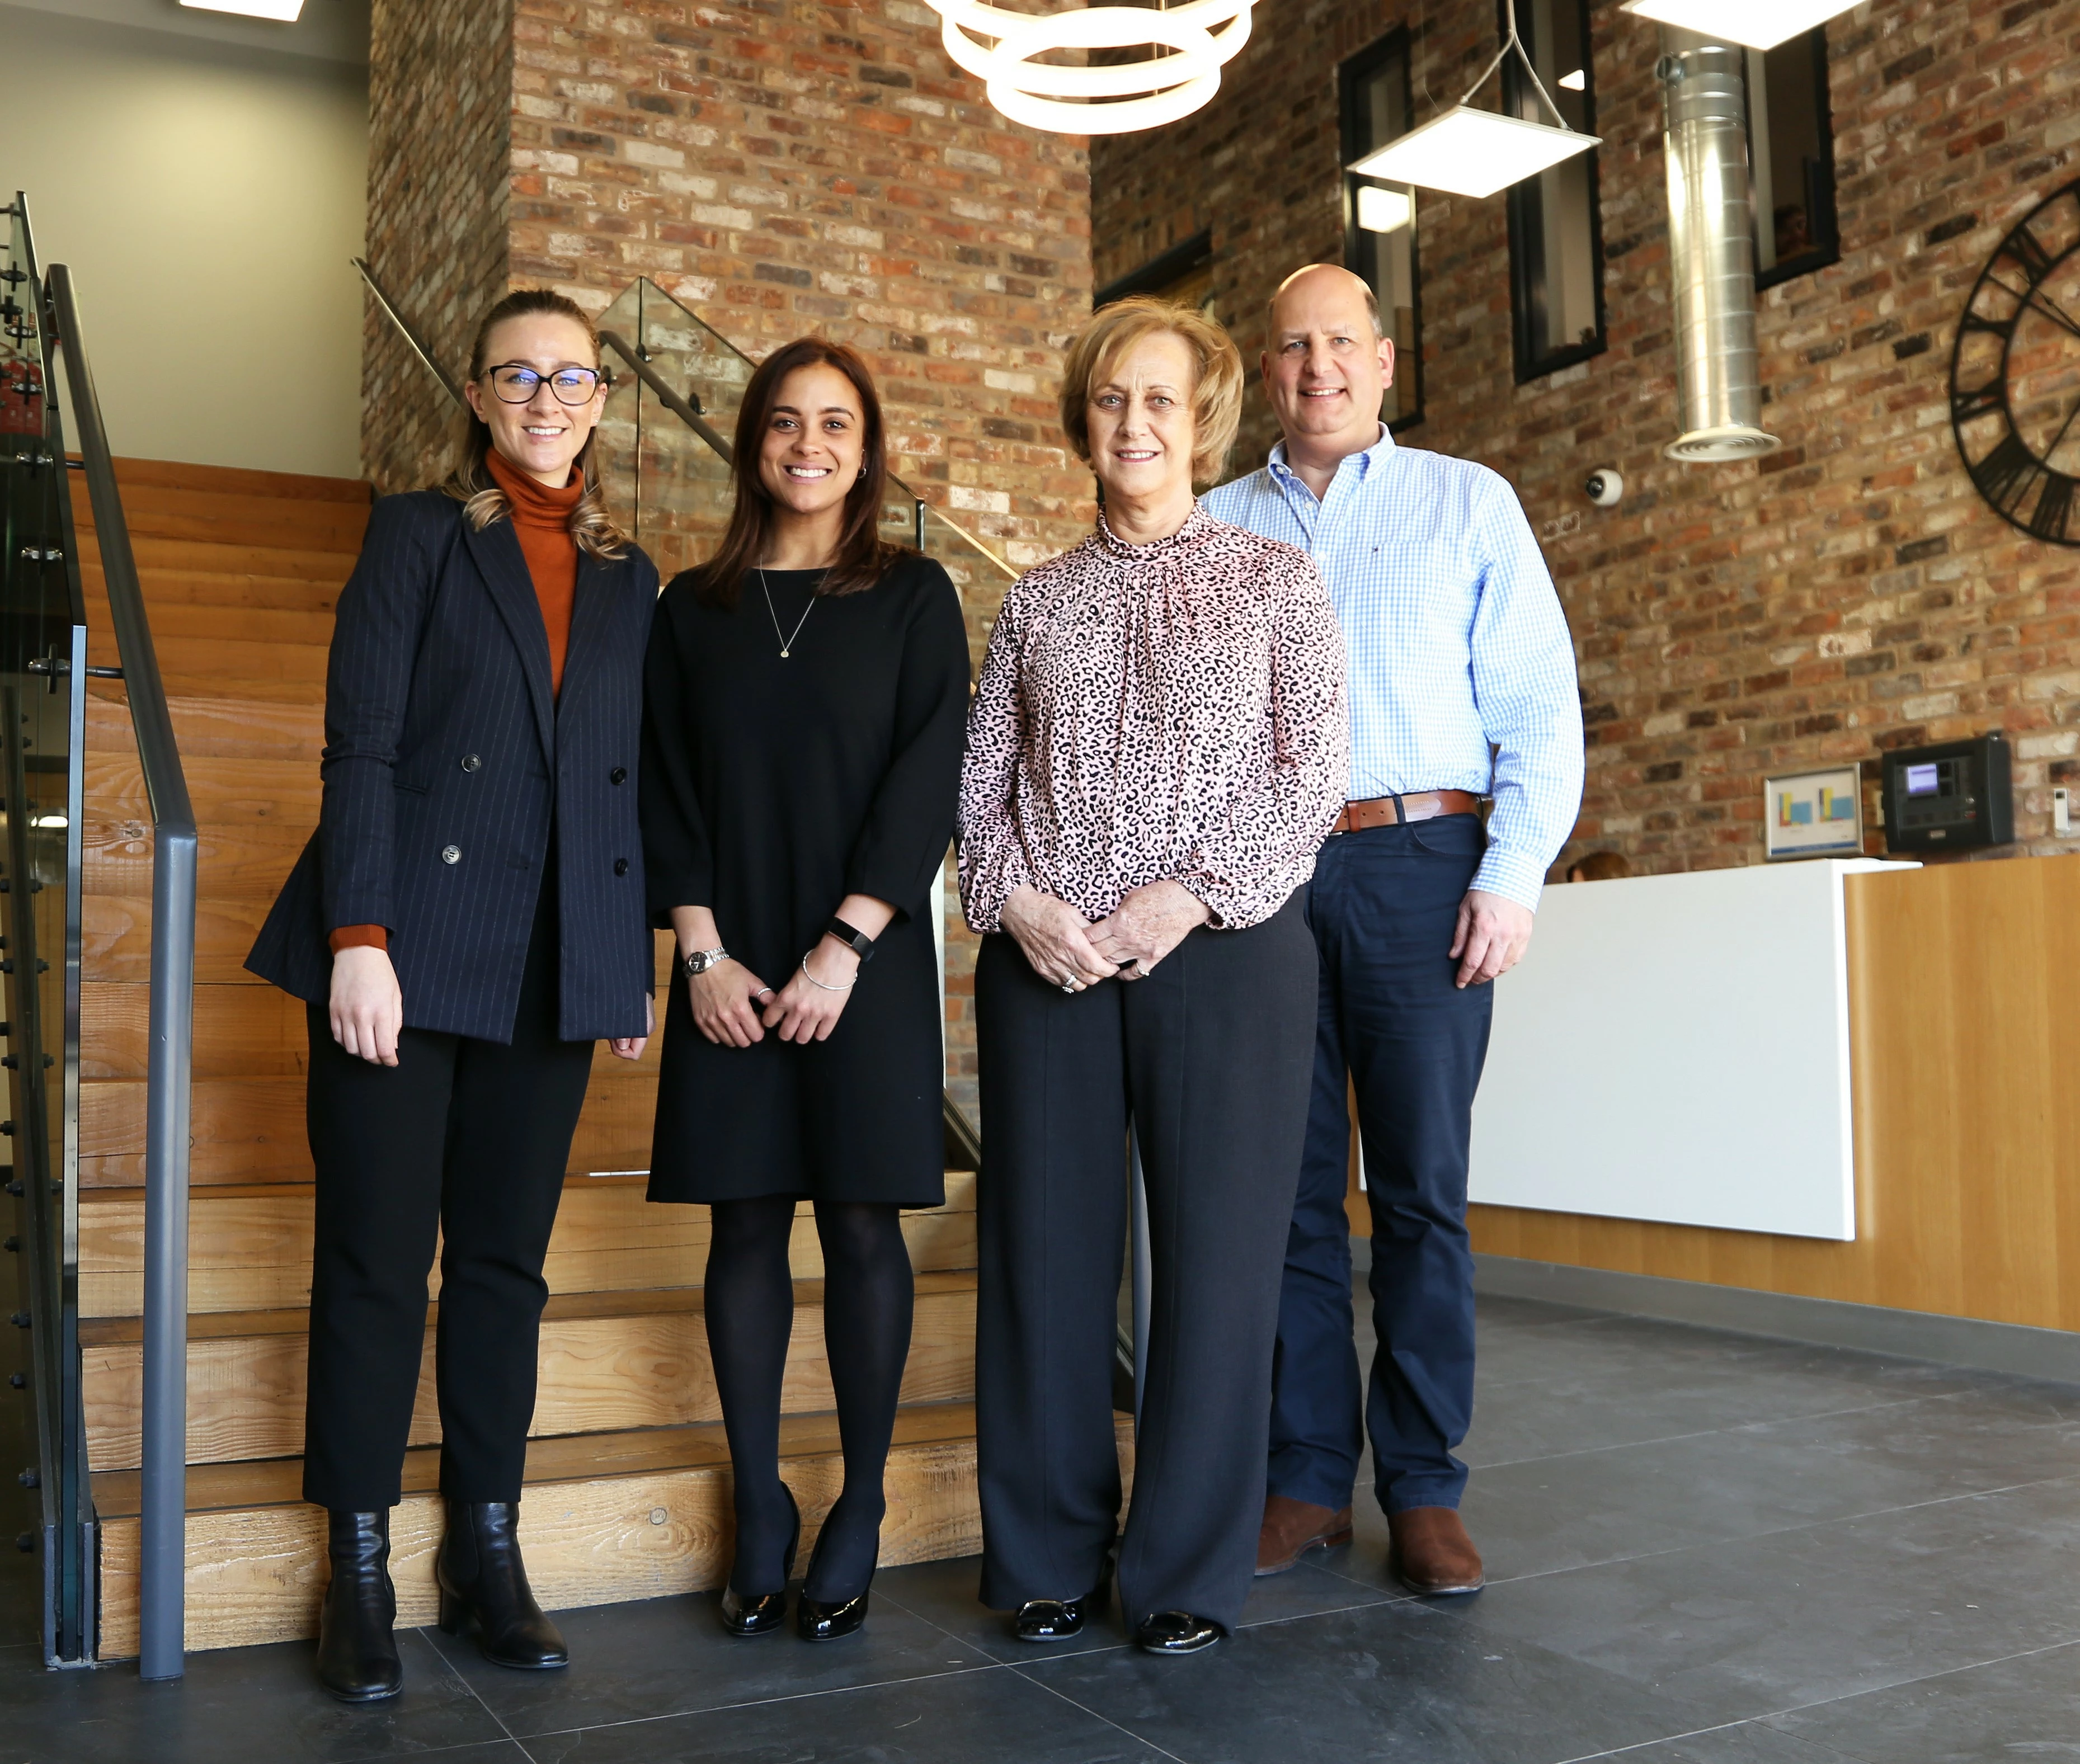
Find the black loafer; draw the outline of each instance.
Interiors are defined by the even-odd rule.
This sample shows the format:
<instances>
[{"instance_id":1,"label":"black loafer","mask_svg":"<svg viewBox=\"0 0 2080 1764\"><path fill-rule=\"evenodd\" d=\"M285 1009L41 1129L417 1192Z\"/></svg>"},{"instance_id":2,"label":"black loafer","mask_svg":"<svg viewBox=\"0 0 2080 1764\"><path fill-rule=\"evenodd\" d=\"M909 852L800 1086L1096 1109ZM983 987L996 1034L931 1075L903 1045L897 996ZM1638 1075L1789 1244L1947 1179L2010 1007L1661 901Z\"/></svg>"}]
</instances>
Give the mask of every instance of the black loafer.
<instances>
[{"instance_id":1,"label":"black loafer","mask_svg":"<svg viewBox=\"0 0 2080 1764\"><path fill-rule=\"evenodd\" d=\"M1108 1602L1110 1578L1109 1561L1095 1588L1081 1598L1071 1600L1034 1599L1025 1602L1017 1611L1014 1624L1015 1638L1024 1642L1042 1644L1070 1639L1080 1634L1088 1619L1102 1613Z\"/></svg>"},{"instance_id":2,"label":"black loafer","mask_svg":"<svg viewBox=\"0 0 2080 1764\"><path fill-rule=\"evenodd\" d=\"M1211 1619L1180 1611L1155 1612L1143 1620L1135 1631L1135 1643L1144 1651L1161 1655L1180 1655L1199 1651L1222 1640L1227 1632Z\"/></svg>"},{"instance_id":3,"label":"black loafer","mask_svg":"<svg viewBox=\"0 0 2080 1764\"><path fill-rule=\"evenodd\" d=\"M790 1491L782 1485L794 1512L793 1531L782 1565L781 1590L770 1593L748 1595L738 1593L732 1586L726 1586L720 1603L720 1619L724 1630L732 1636L747 1638L778 1631L786 1623L786 1585L792 1578L802 1528L801 1514Z\"/></svg>"},{"instance_id":4,"label":"black loafer","mask_svg":"<svg viewBox=\"0 0 2080 1764\"><path fill-rule=\"evenodd\" d=\"M813 1599L804 1592L799 1597L796 1609L796 1628L801 1640L816 1642L836 1640L855 1634L863 1625L868 1612L870 1594L866 1591L844 1603L832 1604Z\"/></svg>"}]
</instances>

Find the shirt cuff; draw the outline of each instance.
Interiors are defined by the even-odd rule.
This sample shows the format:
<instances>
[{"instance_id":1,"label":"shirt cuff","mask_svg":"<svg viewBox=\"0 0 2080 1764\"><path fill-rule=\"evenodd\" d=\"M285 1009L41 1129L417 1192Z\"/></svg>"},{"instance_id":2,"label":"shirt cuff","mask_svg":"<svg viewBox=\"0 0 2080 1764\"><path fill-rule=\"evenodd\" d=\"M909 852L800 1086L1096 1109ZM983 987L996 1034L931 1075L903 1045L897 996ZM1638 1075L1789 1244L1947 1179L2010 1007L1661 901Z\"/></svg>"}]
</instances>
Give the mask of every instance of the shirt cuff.
<instances>
[{"instance_id":1,"label":"shirt cuff","mask_svg":"<svg viewBox=\"0 0 2080 1764\"><path fill-rule=\"evenodd\" d=\"M330 950L335 953L347 948L371 947L388 952L387 928L380 924L360 924L340 927L331 932L329 941Z\"/></svg>"},{"instance_id":2,"label":"shirt cuff","mask_svg":"<svg viewBox=\"0 0 2080 1764\"><path fill-rule=\"evenodd\" d=\"M1500 845L1491 844L1470 886L1474 890L1492 893L1516 902L1536 913L1542 891L1545 867L1524 855Z\"/></svg>"}]
</instances>

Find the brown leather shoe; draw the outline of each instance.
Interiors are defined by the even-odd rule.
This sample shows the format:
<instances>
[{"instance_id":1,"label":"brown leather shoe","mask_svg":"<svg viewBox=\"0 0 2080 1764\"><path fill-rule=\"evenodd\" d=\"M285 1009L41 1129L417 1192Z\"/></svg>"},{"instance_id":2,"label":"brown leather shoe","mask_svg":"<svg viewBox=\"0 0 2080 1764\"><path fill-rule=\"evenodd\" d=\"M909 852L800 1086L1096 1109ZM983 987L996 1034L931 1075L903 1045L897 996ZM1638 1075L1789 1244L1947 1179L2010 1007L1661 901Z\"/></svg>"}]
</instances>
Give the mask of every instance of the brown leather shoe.
<instances>
[{"instance_id":1,"label":"brown leather shoe","mask_svg":"<svg viewBox=\"0 0 2080 1764\"><path fill-rule=\"evenodd\" d=\"M1390 1564L1394 1573L1410 1590L1423 1596L1464 1594L1478 1590L1484 1583L1483 1564L1455 1508L1425 1506L1388 1515L1390 1538Z\"/></svg>"},{"instance_id":2,"label":"brown leather shoe","mask_svg":"<svg viewBox=\"0 0 2080 1764\"><path fill-rule=\"evenodd\" d=\"M1268 1495L1260 1536L1255 1573L1258 1578L1280 1573L1294 1567L1302 1555L1314 1549L1336 1548L1349 1543L1352 1536L1352 1510L1348 1505L1337 1511L1273 1494Z\"/></svg>"}]
</instances>

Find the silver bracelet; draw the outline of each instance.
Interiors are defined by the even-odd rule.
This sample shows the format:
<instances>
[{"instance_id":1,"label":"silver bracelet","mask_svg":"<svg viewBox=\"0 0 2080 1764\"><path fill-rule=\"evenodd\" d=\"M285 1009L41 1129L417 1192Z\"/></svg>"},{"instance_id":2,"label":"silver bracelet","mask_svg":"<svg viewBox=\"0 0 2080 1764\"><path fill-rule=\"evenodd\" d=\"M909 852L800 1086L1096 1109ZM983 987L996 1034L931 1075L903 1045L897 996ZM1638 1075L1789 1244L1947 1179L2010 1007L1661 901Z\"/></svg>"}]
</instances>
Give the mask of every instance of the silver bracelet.
<instances>
[{"instance_id":1,"label":"silver bracelet","mask_svg":"<svg viewBox=\"0 0 2080 1764\"><path fill-rule=\"evenodd\" d=\"M851 990L856 981L840 986L832 986L820 981L807 970L806 953L800 964L801 972L811 985L826 991L841 992Z\"/></svg>"}]
</instances>

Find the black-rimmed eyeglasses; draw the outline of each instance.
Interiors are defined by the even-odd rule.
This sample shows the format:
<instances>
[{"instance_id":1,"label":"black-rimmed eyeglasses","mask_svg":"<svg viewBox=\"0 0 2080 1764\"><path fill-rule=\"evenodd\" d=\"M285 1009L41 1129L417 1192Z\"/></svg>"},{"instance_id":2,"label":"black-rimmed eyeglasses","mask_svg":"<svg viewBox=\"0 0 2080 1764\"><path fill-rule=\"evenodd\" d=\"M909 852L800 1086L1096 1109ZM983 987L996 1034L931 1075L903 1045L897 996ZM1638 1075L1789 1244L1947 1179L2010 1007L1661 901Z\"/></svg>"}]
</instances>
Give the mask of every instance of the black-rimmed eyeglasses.
<instances>
[{"instance_id":1,"label":"black-rimmed eyeglasses","mask_svg":"<svg viewBox=\"0 0 2080 1764\"><path fill-rule=\"evenodd\" d=\"M604 370L572 366L562 367L546 376L522 363L507 363L489 368L486 374L497 397L505 403L518 405L530 402L546 378L557 401L567 406L581 406L590 401L608 378Z\"/></svg>"}]
</instances>

